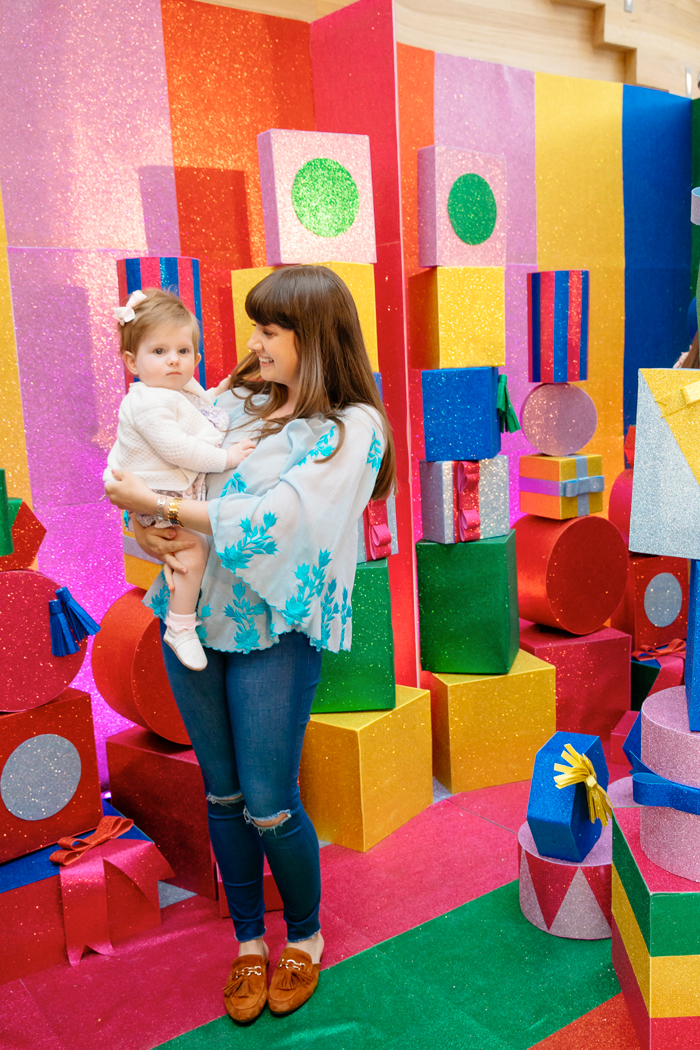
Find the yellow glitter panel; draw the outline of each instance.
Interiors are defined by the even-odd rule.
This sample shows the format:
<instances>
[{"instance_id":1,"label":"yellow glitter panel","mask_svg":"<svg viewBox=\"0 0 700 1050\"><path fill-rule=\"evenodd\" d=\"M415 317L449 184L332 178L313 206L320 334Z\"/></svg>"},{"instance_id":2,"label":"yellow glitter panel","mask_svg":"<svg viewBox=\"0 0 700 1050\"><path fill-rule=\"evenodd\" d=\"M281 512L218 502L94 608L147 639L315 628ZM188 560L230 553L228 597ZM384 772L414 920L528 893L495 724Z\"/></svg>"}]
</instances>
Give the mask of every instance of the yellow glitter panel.
<instances>
[{"instance_id":1,"label":"yellow glitter panel","mask_svg":"<svg viewBox=\"0 0 700 1050\"><path fill-rule=\"evenodd\" d=\"M161 571L161 566L125 553L124 556L124 573L126 582L133 587L137 587L147 590Z\"/></svg>"},{"instance_id":2,"label":"yellow glitter panel","mask_svg":"<svg viewBox=\"0 0 700 1050\"><path fill-rule=\"evenodd\" d=\"M335 272L348 286L356 305L365 344L373 372L379 372L376 318L376 308L374 266L370 264L335 262L328 262L322 264Z\"/></svg>"},{"instance_id":3,"label":"yellow glitter panel","mask_svg":"<svg viewBox=\"0 0 700 1050\"><path fill-rule=\"evenodd\" d=\"M0 196L0 345L2 349L3 366L0 387L0 418L2 422L0 429L0 468L5 468L8 496L15 498L22 498L31 506L31 491L15 337L9 275L6 234L2 201Z\"/></svg>"},{"instance_id":4,"label":"yellow glitter panel","mask_svg":"<svg viewBox=\"0 0 700 1050\"><path fill-rule=\"evenodd\" d=\"M508 675L475 675L429 674L432 702L434 776L454 793L531 778L536 751L555 733L555 668L521 649Z\"/></svg>"},{"instance_id":5,"label":"yellow glitter panel","mask_svg":"<svg viewBox=\"0 0 700 1050\"><path fill-rule=\"evenodd\" d=\"M231 278L237 359L241 361L248 355L247 343L253 331L253 324L245 310L245 302L248 292L259 282L274 271L274 267L259 267L231 271Z\"/></svg>"},{"instance_id":6,"label":"yellow glitter panel","mask_svg":"<svg viewBox=\"0 0 700 1050\"><path fill-rule=\"evenodd\" d=\"M605 476L613 478L624 468L623 443L624 287L624 213L622 167L622 85L539 73L535 75L538 269L543 270L588 268L590 272L589 379L585 387L598 411L598 427L592 443L602 455ZM609 490L603 495L603 507L607 510ZM581 451L592 451L589 445Z\"/></svg>"},{"instance_id":7,"label":"yellow glitter panel","mask_svg":"<svg viewBox=\"0 0 700 1050\"><path fill-rule=\"evenodd\" d=\"M700 484L700 381L700 374L693 370L675 369L640 369L641 373L646 381L657 404L692 471L695 478ZM696 395L699 399L695 401L692 400Z\"/></svg>"},{"instance_id":8,"label":"yellow glitter panel","mask_svg":"<svg viewBox=\"0 0 700 1050\"><path fill-rule=\"evenodd\" d=\"M425 369L505 365L505 314L504 269L497 267L435 267L415 275L409 279L410 360L412 368Z\"/></svg>"},{"instance_id":9,"label":"yellow glitter panel","mask_svg":"<svg viewBox=\"0 0 700 1050\"><path fill-rule=\"evenodd\" d=\"M307 729L300 770L300 788L303 802L320 838L362 852L366 851L432 803L430 696L426 690L397 686L395 710L312 715Z\"/></svg>"},{"instance_id":10,"label":"yellow glitter panel","mask_svg":"<svg viewBox=\"0 0 700 1050\"><path fill-rule=\"evenodd\" d=\"M690 1017L700 1016L700 955L668 956L650 956L636 918L614 864L612 871L612 911L626 951L644 999L650 1017Z\"/></svg>"}]
</instances>

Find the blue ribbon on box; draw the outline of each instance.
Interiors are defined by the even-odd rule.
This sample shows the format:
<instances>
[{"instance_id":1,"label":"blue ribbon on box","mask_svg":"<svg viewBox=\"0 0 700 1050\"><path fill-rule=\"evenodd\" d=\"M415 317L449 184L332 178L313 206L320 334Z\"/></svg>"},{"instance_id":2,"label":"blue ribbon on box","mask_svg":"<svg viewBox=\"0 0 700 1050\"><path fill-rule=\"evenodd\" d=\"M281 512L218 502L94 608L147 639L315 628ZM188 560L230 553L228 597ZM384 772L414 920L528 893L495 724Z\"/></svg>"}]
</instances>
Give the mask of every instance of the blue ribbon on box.
<instances>
[{"instance_id":1,"label":"blue ribbon on box","mask_svg":"<svg viewBox=\"0 0 700 1050\"><path fill-rule=\"evenodd\" d=\"M692 814L700 815L700 788L694 787L665 779L651 772L639 772L633 774L633 798L639 805L670 808Z\"/></svg>"}]
</instances>

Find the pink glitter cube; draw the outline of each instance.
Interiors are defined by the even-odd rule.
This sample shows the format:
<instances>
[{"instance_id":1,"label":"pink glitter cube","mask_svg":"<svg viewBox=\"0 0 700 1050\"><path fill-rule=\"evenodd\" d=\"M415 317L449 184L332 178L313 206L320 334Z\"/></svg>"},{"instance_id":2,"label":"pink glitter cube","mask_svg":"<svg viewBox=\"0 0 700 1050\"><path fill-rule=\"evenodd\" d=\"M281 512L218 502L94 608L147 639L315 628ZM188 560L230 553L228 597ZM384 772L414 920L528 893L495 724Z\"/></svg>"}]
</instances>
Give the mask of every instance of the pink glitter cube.
<instances>
[{"instance_id":1,"label":"pink glitter cube","mask_svg":"<svg viewBox=\"0 0 700 1050\"><path fill-rule=\"evenodd\" d=\"M376 263L376 245L369 140L368 136L273 129L258 135L258 150L268 265L326 262Z\"/></svg>"},{"instance_id":2,"label":"pink glitter cube","mask_svg":"<svg viewBox=\"0 0 700 1050\"><path fill-rule=\"evenodd\" d=\"M504 266L506 259L506 162L504 157L444 146L434 145L418 150L418 203L419 263L421 267L444 266Z\"/></svg>"}]
</instances>

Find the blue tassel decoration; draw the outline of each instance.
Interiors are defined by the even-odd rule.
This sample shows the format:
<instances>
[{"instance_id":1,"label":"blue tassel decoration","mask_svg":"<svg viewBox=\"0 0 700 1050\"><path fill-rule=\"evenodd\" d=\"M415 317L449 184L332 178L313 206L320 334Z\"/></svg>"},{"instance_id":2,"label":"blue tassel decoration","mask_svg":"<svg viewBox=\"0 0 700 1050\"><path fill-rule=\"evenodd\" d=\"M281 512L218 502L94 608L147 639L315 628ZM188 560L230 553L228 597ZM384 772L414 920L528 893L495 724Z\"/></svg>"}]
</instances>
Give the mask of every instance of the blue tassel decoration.
<instances>
[{"instance_id":1,"label":"blue tassel decoration","mask_svg":"<svg viewBox=\"0 0 700 1050\"><path fill-rule=\"evenodd\" d=\"M100 625L95 622L89 615L75 600L66 586L57 589L55 593L61 604L64 616L76 642L79 643L89 635L95 635L100 629Z\"/></svg>"},{"instance_id":2,"label":"blue tassel decoration","mask_svg":"<svg viewBox=\"0 0 700 1050\"><path fill-rule=\"evenodd\" d=\"M53 656L62 657L76 653L80 649L72 634L60 600L49 600L51 645Z\"/></svg>"}]
</instances>

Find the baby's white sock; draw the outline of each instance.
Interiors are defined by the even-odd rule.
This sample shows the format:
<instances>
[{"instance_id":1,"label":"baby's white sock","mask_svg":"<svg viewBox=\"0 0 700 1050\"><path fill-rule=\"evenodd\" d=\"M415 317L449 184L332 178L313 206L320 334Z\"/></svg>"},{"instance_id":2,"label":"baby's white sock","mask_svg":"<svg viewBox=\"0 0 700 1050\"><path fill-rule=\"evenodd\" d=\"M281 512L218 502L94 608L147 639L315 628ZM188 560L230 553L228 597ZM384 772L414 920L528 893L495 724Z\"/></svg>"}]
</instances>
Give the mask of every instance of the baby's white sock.
<instances>
[{"instance_id":1,"label":"baby's white sock","mask_svg":"<svg viewBox=\"0 0 700 1050\"><path fill-rule=\"evenodd\" d=\"M178 614L168 611L165 621L167 627L177 633L184 631L192 631L198 624L196 613L184 614Z\"/></svg>"}]
</instances>

